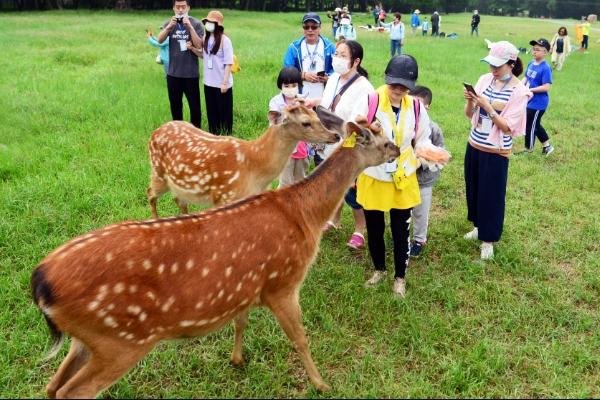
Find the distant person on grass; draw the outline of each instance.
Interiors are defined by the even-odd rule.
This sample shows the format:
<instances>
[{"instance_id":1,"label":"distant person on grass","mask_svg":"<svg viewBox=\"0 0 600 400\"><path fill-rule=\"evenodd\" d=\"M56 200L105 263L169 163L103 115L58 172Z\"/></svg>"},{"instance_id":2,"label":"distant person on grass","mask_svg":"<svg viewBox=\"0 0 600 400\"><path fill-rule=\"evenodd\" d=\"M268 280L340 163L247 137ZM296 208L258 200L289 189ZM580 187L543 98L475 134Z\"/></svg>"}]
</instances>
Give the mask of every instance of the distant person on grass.
<instances>
[{"instance_id":1,"label":"distant person on grass","mask_svg":"<svg viewBox=\"0 0 600 400\"><path fill-rule=\"evenodd\" d=\"M504 223L506 190L509 160L513 145L513 137L522 135L526 126L526 106L531 93L517 77L523 72L523 65L519 57L519 50L512 44L506 41L492 43L488 56L480 60L489 63L490 72L481 76L474 89L476 93L464 90L466 102L464 111L467 118L471 119L471 127L464 162L464 169L468 218L474 225L474 229L463 236L468 240L481 240L481 260L488 260L494 257L493 243L500 240Z\"/></svg>"},{"instance_id":2,"label":"distant person on grass","mask_svg":"<svg viewBox=\"0 0 600 400\"><path fill-rule=\"evenodd\" d=\"M436 168L432 169L423 165L421 165L416 172L421 199L421 203L413 208L411 217L413 236L410 247L410 257L419 257L423 248L427 242L427 237L429 216L432 200L432 190L440 175L440 170ZM424 86L416 86L408 93L412 96L420 100L424 107L428 113L432 100L432 93L430 89ZM431 140L432 144L444 149L444 140L443 133L439 125L434 122L430 118Z\"/></svg>"},{"instance_id":3,"label":"distant person on grass","mask_svg":"<svg viewBox=\"0 0 600 400\"><path fill-rule=\"evenodd\" d=\"M419 18L420 10L416 8L411 16L411 31L413 36L414 36L416 32L418 27L421 25L420 16Z\"/></svg>"},{"instance_id":4,"label":"distant person on grass","mask_svg":"<svg viewBox=\"0 0 600 400\"><path fill-rule=\"evenodd\" d=\"M549 104L549 91L552 85L552 72L549 64L545 61L545 57L550 49L550 43L545 39L542 38L530 41L533 59L527 66L525 75L523 82L533 94L527 105L527 123L525 135L525 148L527 152L533 151L536 136L542 144L542 154L546 156L550 155L554 150L547 132L541 124L541 120Z\"/></svg>"},{"instance_id":5,"label":"distant person on grass","mask_svg":"<svg viewBox=\"0 0 600 400\"><path fill-rule=\"evenodd\" d=\"M590 23L587 18L588 17L583 16L582 21L579 25L581 29L582 38L580 51L585 52L587 53L588 47L589 38L590 30Z\"/></svg>"},{"instance_id":6,"label":"distant person on grass","mask_svg":"<svg viewBox=\"0 0 600 400\"><path fill-rule=\"evenodd\" d=\"M476 36L478 36L478 29L480 22L480 16L478 12L479 11L475 9L473 12L473 14L471 20L471 35L472 37L473 33L476 33Z\"/></svg>"},{"instance_id":7,"label":"distant person on grass","mask_svg":"<svg viewBox=\"0 0 600 400\"><path fill-rule=\"evenodd\" d=\"M390 32L390 49L391 57L402 54L401 48L405 37L405 27L401 20L401 14L397 11L394 15L394 20L389 23L382 23L381 25L384 27L389 28Z\"/></svg>"},{"instance_id":8,"label":"distant person on grass","mask_svg":"<svg viewBox=\"0 0 600 400\"><path fill-rule=\"evenodd\" d=\"M561 70L564 64L565 59L571 52L571 42L566 27L562 26L554 36L552 40L550 45L551 61L552 65L557 71Z\"/></svg>"},{"instance_id":9,"label":"distant person on grass","mask_svg":"<svg viewBox=\"0 0 600 400\"><path fill-rule=\"evenodd\" d=\"M173 6L174 16L164 24L162 29L158 36L158 42L162 43L169 37L169 66L166 78L172 120L183 120L183 95L185 94L189 106L191 123L200 129L201 123L201 109L199 79L199 70L198 57L188 48L192 47L201 48L203 43L204 30L200 21L188 15L190 9L189 0L173 0Z\"/></svg>"}]
</instances>

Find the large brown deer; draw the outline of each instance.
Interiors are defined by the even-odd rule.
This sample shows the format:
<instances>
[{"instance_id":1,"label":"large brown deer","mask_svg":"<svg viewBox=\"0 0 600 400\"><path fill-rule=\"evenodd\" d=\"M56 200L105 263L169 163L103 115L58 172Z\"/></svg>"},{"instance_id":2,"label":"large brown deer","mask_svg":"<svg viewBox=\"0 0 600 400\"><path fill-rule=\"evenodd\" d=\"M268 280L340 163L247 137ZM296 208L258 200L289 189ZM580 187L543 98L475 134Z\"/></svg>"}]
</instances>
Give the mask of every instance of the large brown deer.
<instances>
[{"instance_id":1,"label":"large brown deer","mask_svg":"<svg viewBox=\"0 0 600 400\"><path fill-rule=\"evenodd\" d=\"M201 130L186 122L174 121L166 123L154 131L149 142L149 155L151 166L151 178L147 194L153 218L158 218L156 201L162 194L171 191L182 213L188 214L188 204L223 205L244 197L262 192L281 173L295 146L299 140L318 143L336 143L340 138L338 133L330 131L320 122L321 115L302 105L294 105L285 110L279 123L268 128L262 136L255 140L248 141L228 136L217 136ZM326 113L326 109L320 108L316 112Z\"/></svg>"},{"instance_id":2,"label":"large brown deer","mask_svg":"<svg viewBox=\"0 0 600 400\"><path fill-rule=\"evenodd\" d=\"M232 204L200 213L177 217L116 224L77 237L50 253L32 273L33 300L41 310L55 339L54 356L66 333L72 337L70 350L46 388L48 396L63 398L93 398L122 376L141 359L161 340L204 335L234 320L234 346L230 360L235 364L243 363L242 338L250 306L264 305L270 309L297 351L312 383L320 390L328 390L311 357L301 318L299 292L310 265L316 257L325 221L340 204L347 188L364 168L394 159L400 154L398 148L383 136L350 122L345 127L352 133L353 147L341 147L309 177L289 187L246 198Z\"/></svg>"}]
</instances>

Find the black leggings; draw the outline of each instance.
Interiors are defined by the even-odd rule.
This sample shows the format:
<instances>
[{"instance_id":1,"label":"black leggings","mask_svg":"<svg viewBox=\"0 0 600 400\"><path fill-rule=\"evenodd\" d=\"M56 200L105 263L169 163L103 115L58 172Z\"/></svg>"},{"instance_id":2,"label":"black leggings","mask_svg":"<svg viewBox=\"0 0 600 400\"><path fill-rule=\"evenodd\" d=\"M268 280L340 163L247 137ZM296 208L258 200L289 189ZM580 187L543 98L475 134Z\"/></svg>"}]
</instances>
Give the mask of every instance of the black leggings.
<instances>
[{"instance_id":1,"label":"black leggings","mask_svg":"<svg viewBox=\"0 0 600 400\"><path fill-rule=\"evenodd\" d=\"M225 134L231 134L233 121L233 99L232 88L229 88L225 93L221 93L221 89L205 85L204 86L206 112L210 132L216 135Z\"/></svg>"},{"instance_id":2,"label":"black leggings","mask_svg":"<svg viewBox=\"0 0 600 400\"><path fill-rule=\"evenodd\" d=\"M550 139L546 131L541 124L541 120L546 110L538 110L527 108L527 116L525 138L525 147L529 150L533 150L536 136L542 144Z\"/></svg>"},{"instance_id":3,"label":"black leggings","mask_svg":"<svg viewBox=\"0 0 600 400\"><path fill-rule=\"evenodd\" d=\"M179 78L167 75L167 86L171 112L172 118L174 120L183 120L183 104L182 97L185 94L190 110L190 119L192 124L200 129L201 125L201 104L200 97L199 78Z\"/></svg>"},{"instance_id":4,"label":"black leggings","mask_svg":"<svg viewBox=\"0 0 600 400\"><path fill-rule=\"evenodd\" d=\"M390 209L390 223L393 243L395 274L395 278L404 278L409 257L409 221L411 214L411 209ZM365 209L364 211L366 222L368 241L368 247L375 270L386 271L385 258L385 241L384 237L385 227L385 216L383 211Z\"/></svg>"}]
</instances>

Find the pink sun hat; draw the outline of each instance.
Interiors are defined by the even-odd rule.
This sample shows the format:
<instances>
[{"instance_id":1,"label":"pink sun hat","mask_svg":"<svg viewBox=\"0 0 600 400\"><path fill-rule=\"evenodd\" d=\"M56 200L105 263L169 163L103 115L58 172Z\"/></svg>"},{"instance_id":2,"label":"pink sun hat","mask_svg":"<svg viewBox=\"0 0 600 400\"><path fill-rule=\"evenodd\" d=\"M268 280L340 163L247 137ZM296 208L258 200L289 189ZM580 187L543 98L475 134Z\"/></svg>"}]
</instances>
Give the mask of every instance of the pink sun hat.
<instances>
[{"instance_id":1,"label":"pink sun hat","mask_svg":"<svg viewBox=\"0 0 600 400\"><path fill-rule=\"evenodd\" d=\"M481 59L481 61L484 61L493 66L498 67L505 64L511 60L516 60L519 54L519 51L514 45L507 41L500 41L492 44L490 48L489 55Z\"/></svg>"}]
</instances>

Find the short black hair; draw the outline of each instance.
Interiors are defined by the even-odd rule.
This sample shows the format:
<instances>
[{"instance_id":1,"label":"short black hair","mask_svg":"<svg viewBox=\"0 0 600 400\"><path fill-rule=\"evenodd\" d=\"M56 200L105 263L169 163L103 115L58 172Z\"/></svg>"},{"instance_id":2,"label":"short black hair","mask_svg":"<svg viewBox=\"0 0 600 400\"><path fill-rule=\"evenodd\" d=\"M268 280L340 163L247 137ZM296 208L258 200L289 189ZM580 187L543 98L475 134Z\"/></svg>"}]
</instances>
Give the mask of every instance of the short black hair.
<instances>
[{"instance_id":1,"label":"short black hair","mask_svg":"<svg viewBox=\"0 0 600 400\"><path fill-rule=\"evenodd\" d=\"M190 0L173 0L172 2L172 6L174 6L176 2L180 1L178 2L184 1L186 2L188 7L191 7Z\"/></svg>"},{"instance_id":2,"label":"short black hair","mask_svg":"<svg viewBox=\"0 0 600 400\"><path fill-rule=\"evenodd\" d=\"M412 96L421 98L426 105L430 105L432 101L432 92L428 87L422 86L415 86L415 88L408 93Z\"/></svg>"},{"instance_id":3,"label":"short black hair","mask_svg":"<svg viewBox=\"0 0 600 400\"><path fill-rule=\"evenodd\" d=\"M300 91L302 88L303 84L301 72L295 67L285 67L280 70L277 81L277 88L282 89L283 84L290 84L297 83Z\"/></svg>"}]
</instances>

